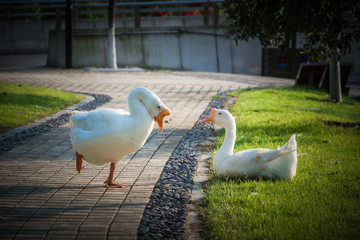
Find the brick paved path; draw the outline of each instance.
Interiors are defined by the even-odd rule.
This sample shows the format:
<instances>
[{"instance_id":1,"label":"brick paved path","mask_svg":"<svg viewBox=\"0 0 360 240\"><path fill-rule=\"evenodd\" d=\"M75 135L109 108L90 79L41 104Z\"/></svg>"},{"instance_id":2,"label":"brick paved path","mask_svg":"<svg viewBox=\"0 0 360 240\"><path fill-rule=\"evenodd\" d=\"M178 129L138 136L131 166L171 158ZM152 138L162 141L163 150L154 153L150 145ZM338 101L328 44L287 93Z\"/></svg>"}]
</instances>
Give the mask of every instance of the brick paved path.
<instances>
[{"instance_id":1,"label":"brick paved path","mask_svg":"<svg viewBox=\"0 0 360 240\"><path fill-rule=\"evenodd\" d=\"M225 74L166 72L87 72L80 70L53 70L49 69L24 72L0 72L0 81L52 88L70 91L103 94L110 95L114 99L101 107L120 108L127 109L126 99L130 91L137 86L144 86L154 91L171 110L171 114L161 134L156 127L144 147L134 154L117 163L115 182L131 186L123 189L106 189L103 183L109 174L109 166L96 166L85 163L81 174L76 173L75 156L69 140L69 124L64 125L40 136L0 156L0 239L18 239L22 238L43 239L136 239L138 226L149 198L166 162L181 139L197 120L210 101L212 96L221 91L258 86L262 83L266 85L273 83L281 85L290 85L293 81Z\"/></svg>"}]
</instances>

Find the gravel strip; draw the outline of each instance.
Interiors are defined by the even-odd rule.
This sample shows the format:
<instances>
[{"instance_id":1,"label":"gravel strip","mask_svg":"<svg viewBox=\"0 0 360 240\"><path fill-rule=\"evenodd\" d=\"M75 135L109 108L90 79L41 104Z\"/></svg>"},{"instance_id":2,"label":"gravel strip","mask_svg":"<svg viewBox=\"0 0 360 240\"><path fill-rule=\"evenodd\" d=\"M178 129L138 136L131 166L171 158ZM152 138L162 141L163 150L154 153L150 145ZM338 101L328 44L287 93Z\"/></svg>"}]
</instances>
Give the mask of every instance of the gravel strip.
<instances>
[{"instance_id":1,"label":"gravel strip","mask_svg":"<svg viewBox=\"0 0 360 240\"><path fill-rule=\"evenodd\" d=\"M190 131L186 134L177 147L166 164L158 182L156 184L150 200L146 208L138 230L138 239L186 239L185 232L185 227L187 212L187 205L189 202L192 189L194 183L193 179L201 152L200 143L206 140L211 134L212 125L200 123L201 119L205 118L210 112L211 108L224 108L228 98L222 97L213 99Z\"/></svg>"},{"instance_id":2,"label":"gravel strip","mask_svg":"<svg viewBox=\"0 0 360 240\"><path fill-rule=\"evenodd\" d=\"M45 122L17 133L10 135L10 136L0 140L0 154L4 153L11 150L15 147L23 144L38 136L62 125L68 122L71 116L71 112L67 112L59 116L60 117L53 118ZM73 109L79 111L89 111L94 109L110 101L112 97L105 95L97 94L81 93L84 94L89 95L95 98L94 100L90 102Z\"/></svg>"}]
</instances>

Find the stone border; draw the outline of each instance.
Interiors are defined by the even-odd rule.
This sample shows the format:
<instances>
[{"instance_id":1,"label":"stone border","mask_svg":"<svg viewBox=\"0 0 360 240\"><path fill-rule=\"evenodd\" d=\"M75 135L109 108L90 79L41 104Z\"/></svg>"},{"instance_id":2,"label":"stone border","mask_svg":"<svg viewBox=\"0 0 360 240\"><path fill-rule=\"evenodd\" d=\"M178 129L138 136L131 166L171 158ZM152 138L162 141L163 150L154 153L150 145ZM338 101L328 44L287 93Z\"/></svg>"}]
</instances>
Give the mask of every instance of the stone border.
<instances>
[{"instance_id":1,"label":"stone border","mask_svg":"<svg viewBox=\"0 0 360 240\"><path fill-rule=\"evenodd\" d=\"M208 182L213 179L213 175L211 172L211 164L209 161L213 156L213 151L215 146L215 142L218 136L217 132L221 129L211 129L212 131L204 142L201 143L201 155L199 159L194 178L194 183L190 198L190 201L187 208L188 212L185 229L186 229L185 235L187 239L207 239L206 233L207 231L207 227L204 223L203 213L203 208L206 203L205 197L206 193L204 190ZM235 103L237 98L226 95L230 92L224 92L219 94L221 98L223 98L221 105L215 103L213 107L221 109L227 109Z\"/></svg>"},{"instance_id":2,"label":"stone border","mask_svg":"<svg viewBox=\"0 0 360 240\"><path fill-rule=\"evenodd\" d=\"M190 239L195 236L198 237L203 230L197 227L201 225L202 221L195 217L194 211L190 209L194 207L194 202L191 195L194 187L196 190L194 193L198 198L195 204L199 201L202 201L201 186L202 182L199 182L194 185L195 181L199 181L200 176L194 178L197 169L200 170L206 168L206 159L202 153L201 144L209 139L212 132L212 128L210 124L204 124L200 121L210 113L211 108L224 108L228 100L226 97L212 98L212 100L192 128L183 138L172 154L165 166L159 180L156 184L139 226L138 233L138 239ZM198 224L193 228L189 228L189 224ZM190 220L186 220L189 215ZM220 94L223 96L227 93Z\"/></svg>"}]
</instances>

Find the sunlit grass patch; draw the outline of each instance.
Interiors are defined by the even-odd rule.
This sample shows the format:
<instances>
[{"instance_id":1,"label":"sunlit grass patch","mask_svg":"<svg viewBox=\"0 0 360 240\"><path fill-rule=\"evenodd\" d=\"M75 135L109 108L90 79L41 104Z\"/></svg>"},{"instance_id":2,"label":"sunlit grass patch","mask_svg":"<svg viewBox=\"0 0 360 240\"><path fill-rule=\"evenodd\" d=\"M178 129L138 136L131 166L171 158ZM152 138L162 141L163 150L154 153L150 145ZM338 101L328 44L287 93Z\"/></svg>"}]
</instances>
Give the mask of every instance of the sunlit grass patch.
<instances>
[{"instance_id":1,"label":"sunlit grass patch","mask_svg":"<svg viewBox=\"0 0 360 240\"><path fill-rule=\"evenodd\" d=\"M85 98L83 96L67 92L64 92L57 90L20 85L0 83L0 133L11 129L20 126L30 123L42 118L50 115L69 106L73 105Z\"/></svg>"},{"instance_id":2,"label":"sunlit grass patch","mask_svg":"<svg viewBox=\"0 0 360 240\"><path fill-rule=\"evenodd\" d=\"M213 178L207 189L205 214L206 222L211 230L209 234L209 239L358 239L360 226L360 210L358 206L360 201L360 103L353 99L344 97L344 104L335 104L328 100L329 96L325 91L302 87L238 91L231 94L238 97L236 104L231 109L232 114L236 116L237 130L237 137L234 153L241 150L261 147L268 148L276 148L283 145L293 133L299 134L297 138L299 158L297 173L293 181L268 180L230 179ZM218 139L217 148L223 143L223 133Z\"/></svg>"}]
</instances>

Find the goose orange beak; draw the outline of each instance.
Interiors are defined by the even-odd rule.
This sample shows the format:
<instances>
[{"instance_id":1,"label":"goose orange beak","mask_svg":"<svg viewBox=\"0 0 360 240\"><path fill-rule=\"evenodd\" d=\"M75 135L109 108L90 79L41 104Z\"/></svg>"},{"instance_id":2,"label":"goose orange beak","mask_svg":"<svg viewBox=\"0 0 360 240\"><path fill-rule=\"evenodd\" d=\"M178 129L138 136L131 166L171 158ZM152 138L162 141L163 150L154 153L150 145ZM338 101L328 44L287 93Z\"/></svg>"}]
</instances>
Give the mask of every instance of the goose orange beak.
<instances>
[{"instance_id":1,"label":"goose orange beak","mask_svg":"<svg viewBox=\"0 0 360 240\"><path fill-rule=\"evenodd\" d=\"M210 115L206 117L206 118L201 121L202 122L210 122L214 123L214 119L216 110L217 109L213 108L212 107Z\"/></svg>"},{"instance_id":2,"label":"goose orange beak","mask_svg":"<svg viewBox=\"0 0 360 240\"><path fill-rule=\"evenodd\" d=\"M160 130L160 132L162 132L164 124L164 120L165 116L167 116L171 114L169 109L165 109L157 115L154 119L158 125Z\"/></svg>"}]
</instances>

